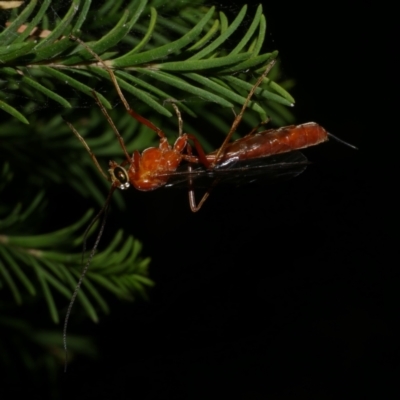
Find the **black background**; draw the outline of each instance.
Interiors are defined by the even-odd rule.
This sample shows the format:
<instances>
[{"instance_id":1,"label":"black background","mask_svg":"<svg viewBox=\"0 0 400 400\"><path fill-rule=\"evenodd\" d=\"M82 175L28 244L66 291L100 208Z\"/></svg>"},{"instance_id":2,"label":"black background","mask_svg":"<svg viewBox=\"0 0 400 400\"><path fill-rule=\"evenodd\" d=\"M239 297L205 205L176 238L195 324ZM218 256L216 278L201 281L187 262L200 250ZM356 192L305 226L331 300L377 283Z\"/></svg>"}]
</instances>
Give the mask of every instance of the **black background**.
<instances>
[{"instance_id":1,"label":"black background","mask_svg":"<svg viewBox=\"0 0 400 400\"><path fill-rule=\"evenodd\" d=\"M78 358L61 377L60 390L64 398L167 399L200 399L211 398L278 399L391 398L393 385L400 374L397 320L399 316L399 281L398 262L394 255L394 200L386 187L395 165L393 138L398 132L386 130L392 115L382 82L389 76L390 53L385 52L386 41L380 39L383 20L378 10L357 3L270 2L263 4L268 24L267 49L279 49L284 73L298 81L293 93L297 103L295 112L299 123L315 121L339 137L358 146L358 152L332 141L304 152L313 163L306 172L294 180L273 185L217 189L200 212L191 214L184 191L162 190L151 193L127 192L129 208L121 221L110 215L107 231L122 227L145 243L144 253L152 257L151 276L157 285L150 293L150 301L133 304L113 303L111 316L102 319L99 325L86 324L86 330L95 336L101 355L95 364Z\"/></svg>"}]
</instances>

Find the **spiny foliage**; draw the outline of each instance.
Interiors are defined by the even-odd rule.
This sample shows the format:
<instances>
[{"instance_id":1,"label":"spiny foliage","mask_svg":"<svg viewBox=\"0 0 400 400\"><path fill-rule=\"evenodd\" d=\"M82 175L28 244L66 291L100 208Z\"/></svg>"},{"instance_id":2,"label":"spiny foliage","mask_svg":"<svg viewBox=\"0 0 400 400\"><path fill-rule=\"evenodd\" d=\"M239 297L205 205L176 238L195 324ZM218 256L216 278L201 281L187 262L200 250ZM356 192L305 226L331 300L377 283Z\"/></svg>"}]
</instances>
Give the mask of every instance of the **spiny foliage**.
<instances>
[{"instance_id":1,"label":"spiny foliage","mask_svg":"<svg viewBox=\"0 0 400 400\"><path fill-rule=\"evenodd\" d=\"M60 204L55 206L46 200L62 188L66 198L77 196L94 199L102 205L108 184L100 180L92 162L61 117L74 123L100 161L121 156L121 149L93 100L93 88L106 109L113 109L112 114L130 150L142 149L154 143L156 138L131 118L119 104L107 72L81 45L70 39L70 34L79 37L114 70L119 84L133 107L142 114L152 111L151 120L168 134L176 137L177 123L170 101L177 102L184 117L201 117L212 125L212 131L226 133L232 120L232 108L241 106L254 82L268 63L278 55L276 51L262 53L267 24L260 5L251 17L245 5L230 22L224 13L192 1L133 0L128 2L111 0L95 3L88 0L55 1L47 0L31 0L16 8L2 11L0 15L0 167L2 171L0 187L0 289L3 293L1 325L20 335L22 344L29 334L37 338L31 322L19 320L16 304L32 307L38 301L46 304L51 318L55 323L59 322L59 311L70 297L81 270L82 230L92 214L88 212L79 221L49 233L46 227L55 225L50 210L59 214ZM133 300L136 295L144 296L152 282L147 278L148 259L139 258L141 243L119 231L111 242L93 260L78 299L82 308L94 321L98 320L98 309L107 312L108 306L99 289L103 289L123 299ZM295 101L286 90L291 82L276 84L279 73L276 66L257 92L249 108L254 111L245 114L245 121L251 128L269 116L277 124L291 122L292 117L287 108ZM83 342L70 338L71 351L84 352ZM201 136L195 124L185 123L185 131ZM58 339L48 339L55 346L61 346L61 332ZM21 345L18 350L26 360L28 351ZM121 196L116 196L116 202L122 209L124 203Z\"/></svg>"}]
</instances>

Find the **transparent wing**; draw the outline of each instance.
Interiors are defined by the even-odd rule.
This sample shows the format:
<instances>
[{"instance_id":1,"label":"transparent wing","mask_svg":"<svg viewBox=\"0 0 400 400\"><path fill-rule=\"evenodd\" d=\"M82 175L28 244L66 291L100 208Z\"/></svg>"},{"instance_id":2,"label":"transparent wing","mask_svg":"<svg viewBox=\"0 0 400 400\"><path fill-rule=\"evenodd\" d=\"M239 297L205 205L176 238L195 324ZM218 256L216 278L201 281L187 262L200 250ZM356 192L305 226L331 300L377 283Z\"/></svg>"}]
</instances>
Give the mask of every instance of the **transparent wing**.
<instances>
[{"instance_id":1,"label":"transparent wing","mask_svg":"<svg viewBox=\"0 0 400 400\"><path fill-rule=\"evenodd\" d=\"M292 178L302 173L309 164L306 157L301 152L295 151L291 152L262 158L251 159L253 160L238 161L237 159L230 159L216 166L215 168L208 170L203 166L187 163L180 166L176 172L169 174L169 179L165 187L188 187L192 186L197 188L204 187L209 187L212 182L217 179L222 185L224 183L238 186L257 181L267 181L280 180Z\"/></svg>"}]
</instances>

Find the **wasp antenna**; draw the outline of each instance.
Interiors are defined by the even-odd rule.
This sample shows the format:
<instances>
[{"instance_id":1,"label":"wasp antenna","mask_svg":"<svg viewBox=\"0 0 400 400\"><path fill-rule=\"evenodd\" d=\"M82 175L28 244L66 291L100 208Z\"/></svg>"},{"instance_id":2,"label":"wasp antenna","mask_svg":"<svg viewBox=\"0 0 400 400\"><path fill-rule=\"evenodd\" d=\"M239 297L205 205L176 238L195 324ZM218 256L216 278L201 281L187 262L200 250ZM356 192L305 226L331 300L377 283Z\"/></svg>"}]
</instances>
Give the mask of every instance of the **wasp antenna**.
<instances>
[{"instance_id":1,"label":"wasp antenna","mask_svg":"<svg viewBox=\"0 0 400 400\"><path fill-rule=\"evenodd\" d=\"M328 136L333 139L340 143L345 145L355 150L359 150L358 147L355 146L351 144L328 132L327 131Z\"/></svg>"},{"instance_id":2,"label":"wasp antenna","mask_svg":"<svg viewBox=\"0 0 400 400\"><path fill-rule=\"evenodd\" d=\"M105 203L98 213L92 220L87 227L85 231L83 236L82 257L82 265L84 260L83 261L85 250L86 252L86 247L87 237L90 230L93 226L107 209L111 200L112 193L113 193L115 189L116 188L112 186L108 195Z\"/></svg>"},{"instance_id":3,"label":"wasp antenna","mask_svg":"<svg viewBox=\"0 0 400 400\"><path fill-rule=\"evenodd\" d=\"M106 223L107 213L111 199L113 193L116 187L111 187L107 198L105 204L100 211L96 216L91 222L86 230L84 234L84 244L83 251L87 250L86 249L86 238L88 233L90 229L93 225L99 218L103 213L104 215L103 220L98 234L94 245L91 251L88 259L83 269L70 301L64 321L63 332L63 341L65 356L64 372L68 371L67 370L68 359L67 340L67 331L68 323L72 308L89 267L95 254L101 239Z\"/></svg>"}]
</instances>

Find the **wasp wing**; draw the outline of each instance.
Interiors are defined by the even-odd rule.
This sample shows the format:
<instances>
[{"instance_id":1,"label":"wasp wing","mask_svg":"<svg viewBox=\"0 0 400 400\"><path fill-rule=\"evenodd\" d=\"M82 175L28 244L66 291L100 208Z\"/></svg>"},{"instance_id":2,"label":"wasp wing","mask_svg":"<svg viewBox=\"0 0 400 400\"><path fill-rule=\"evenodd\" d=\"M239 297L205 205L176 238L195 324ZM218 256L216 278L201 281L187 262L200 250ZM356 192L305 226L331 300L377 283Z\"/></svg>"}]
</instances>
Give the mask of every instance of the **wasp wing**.
<instances>
[{"instance_id":1,"label":"wasp wing","mask_svg":"<svg viewBox=\"0 0 400 400\"><path fill-rule=\"evenodd\" d=\"M169 174L169 179L165 187L194 187L198 188L203 187L208 188L213 181L218 180L218 183L224 183L239 186L253 182L281 180L292 178L302 173L309 164L306 157L302 153L297 151L287 153L242 161L232 158L217 165L212 169L207 169L202 165L186 163L180 166L175 173Z\"/></svg>"}]
</instances>

